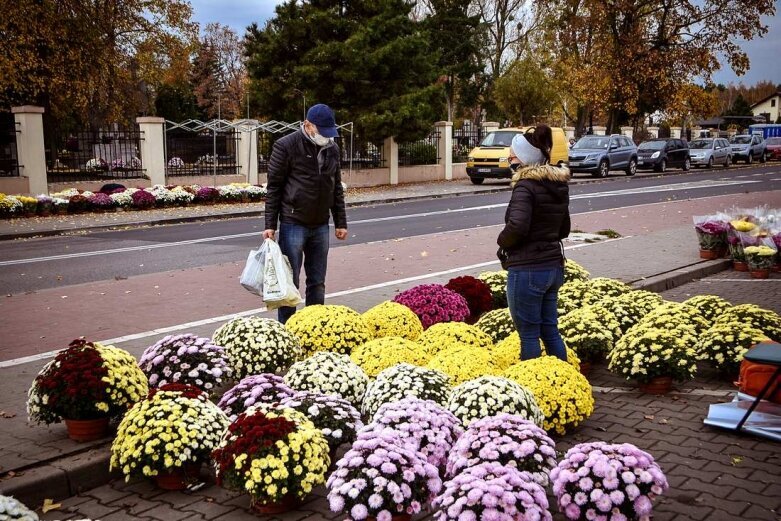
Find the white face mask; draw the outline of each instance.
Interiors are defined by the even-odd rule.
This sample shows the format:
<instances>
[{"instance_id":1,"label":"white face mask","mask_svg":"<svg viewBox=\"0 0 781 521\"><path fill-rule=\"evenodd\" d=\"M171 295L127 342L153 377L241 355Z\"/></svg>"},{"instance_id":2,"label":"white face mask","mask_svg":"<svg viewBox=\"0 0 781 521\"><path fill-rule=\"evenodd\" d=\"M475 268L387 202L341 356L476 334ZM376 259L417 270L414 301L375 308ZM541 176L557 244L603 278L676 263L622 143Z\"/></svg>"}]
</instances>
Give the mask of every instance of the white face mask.
<instances>
[{"instance_id":1,"label":"white face mask","mask_svg":"<svg viewBox=\"0 0 781 521\"><path fill-rule=\"evenodd\" d=\"M311 137L314 143L318 146L324 146L330 143L330 138L325 137L316 132Z\"/></svg>"}]
</instances>

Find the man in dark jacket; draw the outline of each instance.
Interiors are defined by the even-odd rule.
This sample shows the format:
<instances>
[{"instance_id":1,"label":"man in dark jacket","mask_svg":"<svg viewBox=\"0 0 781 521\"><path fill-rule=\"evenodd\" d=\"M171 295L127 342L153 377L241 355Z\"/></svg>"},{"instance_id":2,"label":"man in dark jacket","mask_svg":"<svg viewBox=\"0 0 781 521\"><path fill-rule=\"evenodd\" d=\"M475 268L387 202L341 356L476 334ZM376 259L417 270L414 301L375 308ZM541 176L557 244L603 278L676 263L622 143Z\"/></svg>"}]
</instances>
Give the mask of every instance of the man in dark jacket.
<instances>
[{"instance_id":1,"label":"man in dark jacket","mask_svg":"<svg viewBox=\"0 0 781 521\"><path fill-rule=\"evenodd\" d=\"M319 104L310 108L300 130L284 137L275 143L269 160L264 238L274 239L279 222L279 245L282 253L288 257L292 266L294 283L298 286L302 263L306 274L305 305L324 304L325 282L329 244L329 213L333 215L336 239L345 240L347 236L347 224L343 189L341 181L339 148L331 139L338 135L334 113L327 105ZM295 311L295 307L281 307L278 312L278 320L284 324Z\"/></svg>"}]
</instances>

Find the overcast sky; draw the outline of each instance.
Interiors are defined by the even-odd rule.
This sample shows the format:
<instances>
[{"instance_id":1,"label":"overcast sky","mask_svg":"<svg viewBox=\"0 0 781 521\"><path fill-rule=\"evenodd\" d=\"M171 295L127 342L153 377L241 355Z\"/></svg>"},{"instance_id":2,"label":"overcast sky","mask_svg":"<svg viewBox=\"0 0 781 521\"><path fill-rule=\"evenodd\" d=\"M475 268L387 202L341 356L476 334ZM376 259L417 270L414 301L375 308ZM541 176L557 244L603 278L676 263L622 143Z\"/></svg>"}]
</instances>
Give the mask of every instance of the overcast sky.
<instances>
[{"instance_id":1,"label":"overcast sky","mask_svg":"<svg viewBox=\"0 0 781 521\"><path fill-rule=\"evenodd\" d=\"M778 55L781 50L781 13L777 13L774 17L768 17L769 30L765 37L744 43L744 47L748 54L751 62L751 68L743 77L737 77L728 67L716 73L713 80L718 83L743 82L750 85L762 80L768 80L781 85L781 62ZM274 6L281 2L274 0L190 0L194 8L196 21L204 25L210 22L218 22L232 27L242 36L247 26L256 21L260 25L274 15Z\"/></svg>"}]
</instances>

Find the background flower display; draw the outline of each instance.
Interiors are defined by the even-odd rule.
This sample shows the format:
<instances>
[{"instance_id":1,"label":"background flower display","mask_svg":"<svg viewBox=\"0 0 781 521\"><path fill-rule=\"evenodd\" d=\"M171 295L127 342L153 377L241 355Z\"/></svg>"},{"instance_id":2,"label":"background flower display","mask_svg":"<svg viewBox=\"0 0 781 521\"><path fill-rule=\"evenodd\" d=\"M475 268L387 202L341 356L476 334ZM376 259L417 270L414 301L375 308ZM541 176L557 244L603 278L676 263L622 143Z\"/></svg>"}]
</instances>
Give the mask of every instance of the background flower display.
<instances>
[{"instance_id":1,"label":"background flower display","mask_svg":"<svg viewBox=\"0 0 781 521\"><path fill-rule=\"evenodd\" d=\"M85 166L86 170L91 171L104 171L108 169L108 165L104 159L100 158L92 158L86 162Z\"/></svg>"},{"instance_id":2,"label":"background flower display","mask_svg":"<svg viewBox=\"0 0 781 521\"><path fill-rule=\"evenodd\" d=\"M651 455L630 444L609 444L602 442L578 444L569 450L551 473L554 494L561 512L570 520L589 520L589 512L610 520L649 519L652 514L653 500L664 493L668 488L667 480L662 471Z\"/></svg>"},{"instance_id":3,"label":"background flower display","mask_svg":"<svg viewBox=\"0 0 781 521\"><path fill-rule=\"evenodd\" d=\"M399 336L415 342L423 332L423 326L418 317L408 307L398 303L390 301L384 301L364 312L362 316L366 325L374 338L390 336Z\"/></svg>"},{"instance_id":4,"label":"background flower display","mask_svg":"<svg viewBox=\"0 0 781 521\"><path fill-rule=\"evenodd\" d=\"M218 484L249 493L252 505L267 505L281 502L290 498L304 499L316 486L324 483L327 469L330 463L328 444L322 433L304 414L292 409L265 409L252 407L238 417L229 427L212 456L215 461Z\"/></svg>"},{"instance_id":5,"label":"background flower display","mask_svg":"<svg viewBox=\"0 0 781 521\"><path fill-rule=\"evenodd\" d=\"M21 210L24 215L30 217L35 216L37 212L38 201L35 197L23 196L17 196L16 199L20 202L22 206Z\"/></svg>"},{"instance_id":6,"label":"background flower display","mask_svg":"<svg viewBox=\"0 0 781 521\"><path fill-rule=\"evenodd\" d=\"M467 302L470 312L470 316L475 320L484 313L493 309L493 297L489 286L481 280L470 276L461 276L449 280L445 287L463 296Z\"/></svg>"},{"instance_id":7,"label":"background flower display","mask_svg":"<svg viewBox=\"0 0 781 521\"><path fill-rule=\"evenodd\" d=\"M116 205L109 195L102 193L93 193L88 199L88 203L91 209L102 211L112 210Z\"/></svg>"},{"instance_id":8,"label":"background flower display","mask_svg":"<svg viewBox=\"0 0 781 521\"><path fill-rule=\"evenodd\" d=\"M542 425L544 417L532 393L516 382L505 378L492 376L485 376L462 383L454 388L446 406L460 421L464 427L469 427L474 421L504 413L516 415L538 425Z\"/></svg>"},{"instance_id":9,"label":"background flower display","mask_svg":"<svg viewBox=\"0 0 781 521\"><path fill-rule=\"evenodd\" d=\"M719 316L713 324L737 323L748 324L761 331L770 338L777 342L781 342L781 316L777 313L771 310L764 309L754 304L740 304L732 307L728 309Z\"/></svg>"},{"instance_id":10,"label":"background flower display","mask_svg":"<svg viewBox=\"0 0 781 521\"><path fill-rule=\"evenodd\" d=\"M492 294L493 304L494 309L504 308L508 307L506 291L507 283L507 271L503 270L492 272L483 272L479 274L477 278L481 280L487 284Z\"/></svg>"},{"instance_id":11,"label":"background flower display","mask_svg":"<svg viewBox=\"0 0 781 521\"><path fill-rule=\"evenodd\" d=\"M132 192L126 191L121 192L113 193L109 195L109 196L117 207L122 208L130 208L133 204Z\"/></svg>"},{"instance_id":12,"label":"background flower display","mask_svg":"<svg viewBox=\"0 0 781 521\"><path fill-rule=\"evenodd\" d=\"M763 332L749 324L729 322L716 324L700 336L694 350L700 360L706 360L712 362L719 371L732 376L737 374L745 353L756 344L770 340Z\"/></svg>"},{"instance_id":13,"label":"background flower display","mask_svg":"<svg viewBox=\"0 0 781 521\"><path fill-rule=\"evenodd\" d=\"M633 328L617 342L613 350L608 356L609 364L609 370L628 379L634 379L641 383L646 383L657 377L670 377L674 380L687 380L693 378L697 368L696 363L696 353L693 345L689 345L675 330L663 329L652 327L642 327L638 325Z\"/></svg>"},{"instance_id":14,"label":"background flower display","mask_svg":"<svg viewBox=\"0 0 781 521\"><path fill-rule=\"evenodd\" d=\"M330 351L343 354L350 354L352 350L373 338L361 315L347 306L337 305L311 305L297 311L287 322L285 327L299 339L305 355L310 355L320 351Z\"/></svg>"},{"instance_id":15,"label":"background flower display","mask_svg":"<svg viewBox=\"0 0 781 521\"><path fill-rule=\"evenodd\" d=\"M597 313L610 314L620 335L620 328L615 317L604 309L596 309L592 306L587 306L575 310L560 318L558 327L561 335L566 345L574 350L583 362L597 362L603 360L607 354L612 349L616 336L614 330L606 326Z\"/></svg>"},{"instance_id":16,"label":"background flower display","mask_svg":"<svg viewBox=\"0 0 781 521\"><path fill-rule=\"evenodd\" d=\"M195 201L205 203L212 203L217 202L220 196L220 192L217 188L204 186L197 189L195 196Z\"/></svg>"},{"instance_id":17,"label":"background flower display","mask_svg":"<svg viewBox=\"0 0 781 521\"><path fill-rule=\"evenodd\" d=\"M223 395L218 404L219 408L223 410L233 422L239 414L251 407L261 405L269 405L280 401L285 398L292 397L295 392L287 386L282 378L273 374L260 374L245 377Z\"/></svg>"},{"instance_id":18,"label":"background flower display","mask_svg":"<svg viewBox=\"0 0 781 521\"><path fill-rule=\"evenodd\" d=\"M436 467L427 462L423 455L405 447L398 434L391 429L374 431L374 436L356 440L352 447L337 464L337 468L330 476L327 483L329 505L332 512L344 512L349 520L360 521L371 518L381 521L390 521L392 516L400 514L417 514L441 489L442 484Z\"/></svg>"},{"instance_id":19,"label":"background flower display","mask_svg":"<svg viewBox=\"0 0 781 521\"><path fill-rule=\"evenodd\" d=\"M591 386L586 378L571 365L554 357L541 357L536 359L520 362L507 369L503 376L515 381L531 391L544 416L543 427L546 431L554 431L562 435L566 433L567 429L575 427L591 415L594 409L594 402Z\"/></svg>"},{"instance_id":20,"label":"background flower display","mask_svg":"<svg viewBox=\"0 0 781 521\"><path fill-rule=\"evenodd\" d=\"M694 307L704 318L712 323L717 318L731 307L731 304L723 298L713 295L696 295L683 302L683 304Z\"/></svg>"},{"instance_id":21,"label":"background flower display","mask_svg":"<svg viewBox=\"0 0 781 521\"><path fill-rule=\"evenodd\" d=\"M146 375L148 379L150 387L161 387L169 383L179 383L192 385L210 394L217 387L221 386L225 380L231 376L231 370L224 348L216 345L209 339L190 334L168 335L145 350L140 359L139 366Z\"/></svg>"},{"instance_id":22,"label":"background flower display","mask_svg":"<svg viewBox=\"0 0 781 521\"><path fill-rule=\"evenodd\" d=\"M51 214L54 209L54 203L52 198L45 195L41 194L36 196L37 202L37 211L39 215L43 216L47 216Z\"/></svg>"},{"instance_id":23,"label":"background flower display","mask_svg":"<svg viewBox=\"0 0 781 521\"><path fill-rule=\"evenodd\" d=\"M511 335L489 349L498 370L503 371L516 364L521 361L520 357L521 343L519 334L514 331ZM575 351L566 345L567 362L579 371L581 364L581 360ZM541 343L541 351L542 355L546 355L544 343Z\"/></svg>"},{"instance_id":24,"label":"background flower display","mask_svg":"<svg viewBox=\"0 0 781 521\"><path fill-rule=\"evenodd\" d=\"M154 207L156 204L156 200L155 196L151 193L145 190L137 190L130 195L133 201L133 207L137 209L148 209Z\"/></svg>"},{"instance_id":25,"label":"background flower display","mask_svg":"<svg viewBox=\"0 0 781 521\"><path fill-rule=\"evenodd\" d=\"M777 252L775 245L769 246L766 244L762 244L758 246L744 246L744 253L750 270L769 270L775 262L775 256Z\"/></svg>"},{"instance_id":26,"label":"background flower display","mask_svg":"<svg viewBox=\"0 0 781 521\"><path fill-rule=\"evenodd\" d=\"M424 368L402 363L381 372L374 381L369 384L362 402L362 413L371 418L383 404L397 401L409 396L413 396L425 400L431 400L442 406L446 406L451 390L448 376L440 371Z\"/></svg>"},{"instance_id":27,"label":"background flower display","mask_svg":"<svg viewBox=\"0 0 781 521\"><path fill-rule=\"evenodd\" d=\"M649 313L658 307L664 300L658 293L651 292L644 290L634 290L616 298L621 301L627 300L640 307L643 311L643 315Z\"/></svg>"},{"instance_id":28,"label":"background flower display","mask_svg":"<svg viewBox=\"0 0 781 521\"><path fill-rule=\"evenodd\" d=\"M73 196L68 199L68 213L76 214L86 212L89 208L89 203L88 196L79 194Z\"/></svg>"},{"instance_id":29,"label":"background flower display","mask_svg":"<svg viewBox=\"0 0 781 521\"><path fill-rule=\"evenodd\" d=\"M596 293L590 291L590 286L586 281L574 280L574 281L566 283L559 288L558 301L558 312L559 316L563 316L583 306L596 303L598 300Z\"/></svg>"},{"instance_id":30,"label":"background flower display","mask_svg":"<svg viewBox=\"0 0 781 521\"><path fill-rule=\"evenodd\" d=\"M434 517L436 521L527 519L536 519L542 521L551 521L552 517L549 511L549 503L544 489L516 469L493 462L484 462L468 468L445 483L443 492L434 500L433 507L436 511Z\"/></svg>"},{"instance_id":31,"label":"background flower display","mask_svg":"<svg viewBox=\"0 0 781 521\"><path fill-rule=\"evenodd\" d=\"M369 379L365 372L346 355L329 352L319 352L304 360L293 364L283 379L292 388L298 391L311 391L340 397L346 400L356 407L360 407L369 382Z\"/></svg>"},{"instance_id":32,"label":"background flower display","mask_svg":"<svg viewBox=\"0 0 781 521\"><path fill-rule=\"evenodd\" d=\"M390 429L396 432L403 443L409 448L424 455L427 462L438 468L444 469L448 454L456 441L463 432L460 421L450 412L431 400L422 400L416 397L407 397L397 401L383 404L374 416L372 423L359 432L358 439L370 439L376 435L375 430Z\"/></svg>"},{"instance_id":33,"label":"background flower display","mask_svg":"<svg viewBox=\"0 0 781 521\"><path fill-rule=\"evenodd\" d=\"M277 321L272 319L251 316L235 318L223 325L214 332L212 339L214 343L225 348L232 369L236 377L240 378L245 376L267 372L272 373L284 372L295 362L301 358L302 350L298 338L283 325Z\"/></svg>"},{"instance_id":34,"label":"background flower display","mask_svg":"<svg viewBox=\"0 0 781 521\"><path fill-rule=\"evenodd\" d=\"M492 310L482 315L479 320L475 323L475 327L481 330L490 336L495 345L506 338L516 330L510 314L509 308L501 308Z\"/></svg>"},{"instance_id":35,"label":"background flower display","mask_svg":"<svg viewBox=\"0 0 781 521\"><path fill-rule=\"evenodd\" d=\"M632 291L631 287L619 280L605 277L596 277L586 281L589 293L592 295L591 300L595 301L595 302L605 297L616 297Z\"/></svg>"},{"instance_id":36,"label":"background flower display","mask_svg":"<svg viewBox=\"0 0 781 521\"><path fill-rule=\"evenodd\" d=\"M425 330L435 324L443 322L460 322L469 317L470 311L466 300L461 295L438 284L424 284L409 289L397 294L393 301L404 305L411 309L419 318Z\"/></svg>"},{"instance_id":37,"label":"background flower display","mask_svg":"<svg viewBox=\"0 0 781 521\"><path fill-rule=\"evenodd\" d=\"M72 342L68 348L59 352L37 375L28 393L28 413L31 421L50 424L63 420L85 420L118 416L124 414L130 406L144 398L148 391L147 378L137 365L134 357L124 350L80 339Z\"/></svg>"},{"instance_id":38,"label":"background flower display","mask_svg":"<svg viewBox=\"0 0 781 521\"><path fill-rule=\"evenodd\" d=\"M185 164L183 160L179 157L173 157L167 162L168 167L177 169L186 167L185 166Z\"/></svg>"},{"instance_id":39,"label":"background flower display","mask_svg":"<svg viewBox=\"0 0 781 521\"><path fill-rule=\"evenodd\" d=\"M428 352L415 342L399 337L388 336L375 339L359 346L352 351L350 357L356 364L360 366L369 377L375 377L382 371L400 363L409 363L415 365L425 365L429 358Z\"/></svg>"},{"instance_id":40,"label":"background flower display","mask_svg":"<svg viewBox=\"0 0 781 521\"><path fill-rule=\"evenodd\" d=\"M37 513L30 509L25 505L16 499L10 496L0 495L0 519L27 521L40 521Z\"/></svg>"},{"instance_id":41,"label":"background flower display","mask_svg":"<svg viewBox=\"0 0 781 521\"><path fill-rule=\"evenodd\" d=\"M111 448L111 469L120 469L128 482L132 476L152 477L191 464L199 464L207 460L212 450L216 448L229 424L228 418L216 405L209 401L207 395L195 387L184 385L170 384L151 392L149 398L135 404L122 419Z\"/></svg>"},{"instance_id":42,"label":"background flower display","mask_svg":"<svg viewBox=\"0 0 781 521\"><path fill-rule=\"evenodd\" d=\"M713 215L715 216L694 216L695 229L699 244L700 250L711 251L722 253L727 249L727 235L730 229L730 224L726 222L727 216Z\"/></svg>"},{"instance_id":43,"label":"background flower display","mask_svg":"<svg viewBox=\"0 0 781 521\"><path fill-rule=\"evenodd\" d=\"M357 409L346 400L335 396L329 396L313 392L296 392L293 396L282 399L278 407L297 410L306 416L320 430L328 443L332 456L336 448L345 443L350 443L355 440L358 430L364 426Z\"/></svg>"},{"instance_id":44,"label":"background flower display","mask_svg":"<svg viewBox=\"0 0 781 521\"><path fill-rule=\"evenodd\" d=\"M4 218L14 217L22 211L22 203L16 198L12 196L9 196L3 193L0 193L0 217L6 217Z\"/></svg>"},{"instance_id":45,"label":"background flower display","mask_svg":"<svg viewBox=\"0 0 781 521\"><path fill-rule=\"evenodd\" d=\"M556 455L555 444L543 429L534 423L518 415L503 413L473 422L453 447L447 462L447 474L452 477L469 468L484 462L495 462L527 473L531 480L545 487L548 483L550 470L556 466Z\"/></svg>"},{"instance_id":46,"label":"background flower display","mask_svg":"<svg viewBox=\"0 0 781 521\"><path fill-rule=\"evenodd\" d=\"M461 322L447 322L435 324L428 328L420 337L417 342L428 354L428 356L432 357L443 351L457 347L469 346L485 350L493 345L493 341L490 336L477 327Z\"/></svg>"},{"instance_id":47,"label":"background flower display","mask_svg":"<svg viewBox=\"0 0 781 521\"><path fill-rule=\"evenodd\" d=\"M471 345L457 345L440 352L428 361L426 367L439 371L449 376L451 385L456 385L486 375L495 375L500 372L494 361L491 351Z\"/></svg>"},{"instance_id":48,"label":"background flower display","mask_svg":"<svg viewBox=\"0 0 781 521\"><path fill-rule=\"evenodd\" d=\"M644 306L632 298L634 292L630 292L617 297L605 297L588 308L599 316L606 317L614 319L618 326L618 330L612 329L611 332L614 337L614 340L618 338L645 316L647 312Z\"/></svg>"},{"instance_id":49,"label":"background flower display","mask_svg":"<svg viewBox=\"0 0 781 521\"><path fill-rule=\"evenodd\" d=\"M570 259L566 259L565 264L565 268L564 279L565 283L577 280L582 281L588 280L590 277L590 273L578 263Z\"/></svg>"},{"instance_id":50,"label":"background flower display","mask_svg":"<svg viewBox=\"0 0 781 521\"><path fill-rule=\"evenodd\" d=\"M634 326L628 330L626 334L630 334L633 330L653 327L657 328L675 330L679 332L686 342L691 343L696 340L696 336L708 329L710 323L700 312L697 308L675 302L664 302L647 314Z\"/></svg>"}]
</instances>

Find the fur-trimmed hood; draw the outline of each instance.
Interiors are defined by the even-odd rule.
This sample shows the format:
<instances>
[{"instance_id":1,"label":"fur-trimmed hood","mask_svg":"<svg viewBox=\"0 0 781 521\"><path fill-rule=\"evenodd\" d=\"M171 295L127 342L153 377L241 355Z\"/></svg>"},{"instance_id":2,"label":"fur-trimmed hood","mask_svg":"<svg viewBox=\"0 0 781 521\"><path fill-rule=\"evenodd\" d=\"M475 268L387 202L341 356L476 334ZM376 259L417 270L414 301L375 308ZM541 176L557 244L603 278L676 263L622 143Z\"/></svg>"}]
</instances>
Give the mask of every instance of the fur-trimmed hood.
<instances>
[{"instance_id":1,"label":"fur-trimmed hood","mask_svg":"<svg viewBox=\"0 0 781 521\"><path fill-rule=\"evenodd\" d=\"M521 180L526 179L541 181L546 180L554 182L567 184L571 178L569 169L565 166L559 167L547 165L539 165L527 166L519 169L512 177L512 186Z\"/></svg>"}]
</instances>

